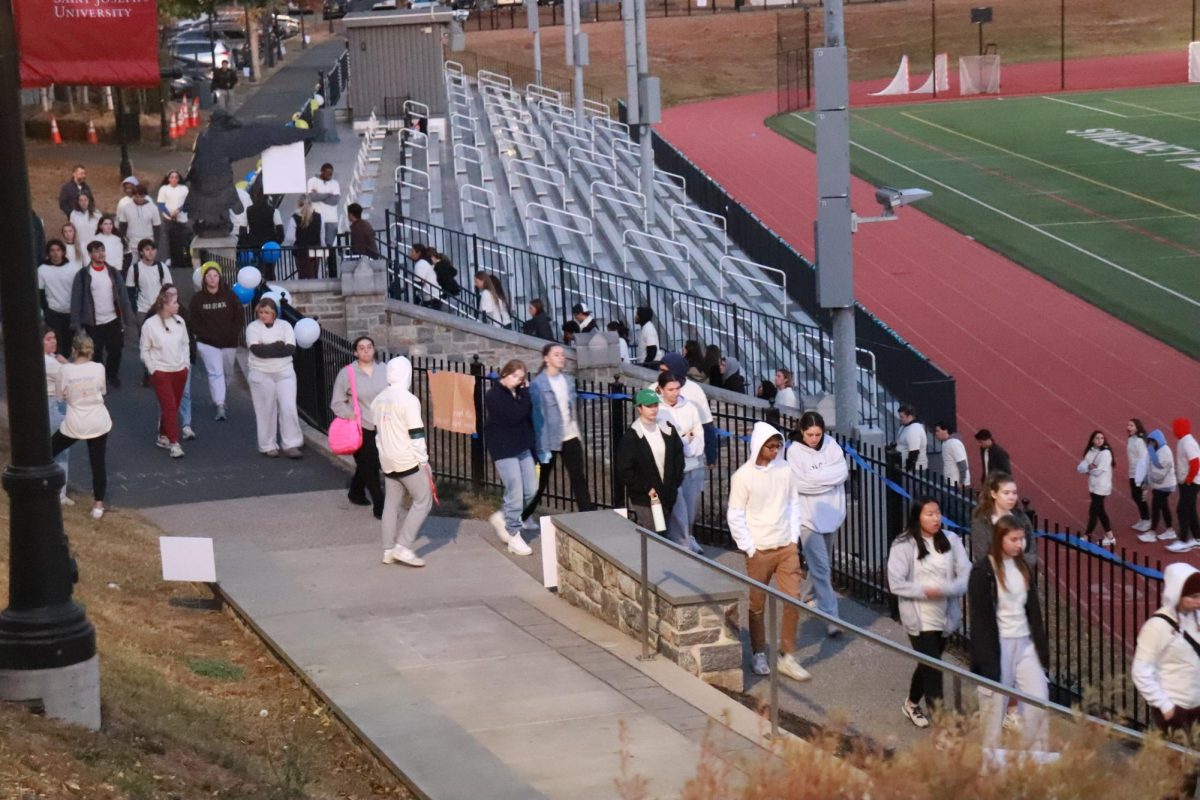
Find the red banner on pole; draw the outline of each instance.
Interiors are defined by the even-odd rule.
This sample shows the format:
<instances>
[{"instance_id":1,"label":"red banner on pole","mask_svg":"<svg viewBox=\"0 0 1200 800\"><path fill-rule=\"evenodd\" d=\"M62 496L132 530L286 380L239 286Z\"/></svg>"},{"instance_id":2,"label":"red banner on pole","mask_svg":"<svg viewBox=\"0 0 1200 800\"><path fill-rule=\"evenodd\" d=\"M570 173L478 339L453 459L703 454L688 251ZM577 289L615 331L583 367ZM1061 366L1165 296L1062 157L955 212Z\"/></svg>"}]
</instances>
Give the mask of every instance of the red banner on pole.
<instances>
[{"instance_id":1,"label":"red banner on pole","mask_svg":"<svg viewBox=\"0 0 1200 800\"><path fill-rule=\"evenodd\" d=\"M14 0L14 13L19 41L21 85L25 88L45 87L51 84L150 87L160 84L157 38L157 0Z\"/></svg>"}]
</instances>

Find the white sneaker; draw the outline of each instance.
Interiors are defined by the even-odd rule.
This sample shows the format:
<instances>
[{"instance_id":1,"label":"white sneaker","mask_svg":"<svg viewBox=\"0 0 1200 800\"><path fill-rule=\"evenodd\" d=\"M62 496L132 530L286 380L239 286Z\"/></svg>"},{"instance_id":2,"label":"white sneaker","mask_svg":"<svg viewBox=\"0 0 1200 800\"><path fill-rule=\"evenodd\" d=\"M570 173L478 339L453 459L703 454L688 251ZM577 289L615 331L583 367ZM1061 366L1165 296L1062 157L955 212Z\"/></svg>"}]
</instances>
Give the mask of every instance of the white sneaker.
<instances>
[{"instance_id":1,"label":"white sneaker","mask_svg":"<svg viewBox=\"0 0 1200 800\"><path fill-rule=\"evenodd\" d=\"M768 655L764 652L760 652L753 655L752 664L752 671L756 674L762 676L770 675L770 669Z\"/></svg>"},{"instance_id":2,"label":"white sneaker","mask_svg":"<svg viewBox=\"0 0 1200 800\"><path fill-rule=\"evenodd\" d=\"M388 549L383 552L382 561L383 564L392 564L396 563L396 559L392 549Z\"/></svg>"},{"instance_id":3,"label":"white sneaker","mask_svg":"<svg viewBox=\"0 0 1200 800\"><path fill-rule=\"evenodd\" d=\"M518 532L511 535L509 540L507 549L511 553L523 556L531 555L533 551Z\"/></svg>"},{"instance_id":4,"label":"white sneaker","mask_svg":"<svg viewBox=\"0 0 1200 800\"><path fill-rule=\"evenodd\" d=\"M91 511L91 517L95 520L101 519L104 514L105 510L103 507L94 507Z\"/></svg>"},{"instance_id":5,"label":"white sneaker","mask_svg":"<svg viewBox=\"0 0 1200 800\"><path fill-rule=\"evenodd\" d=\"M75 501L65 494L60 497L60 505L66 507L70 507L76 505Z\"/></svg>"},{"instance_id":6,"label":"white sneaker","mask_svg":"<svg viewBox=\"0 0 1200 800\"><path fill-rule=\"evenodd\" d=\"M540 522L532 516L522 523L522 529L531 532L536 532L540 531Z\"/></svg>"},{"instance_id":7,"label":"white sneaker","mask_svg":"<svg viewBox=\"0 0 1200 800\"><path fill-rule=\"evenodd\" d=\"M1157 539L1160 541L1169 541L1177 538L1177 534L1173 528L1168 528L1162 533L1157 535Z\"/></svg>"},{"instance_id":8,"label":"white sneaker","mask_svg":"<svg viewBox=\"0 0 1200 800\"><path fill-rule=\"evenodd\" d=\"M1157 541L1159 537L1154 533L1154 532L1151 531L1140 534L1137 538L1139 541L1147 543L1152 543Z\"/></svg>"},{"instance_id":9,"label":"white sneaker","mask_svg":"<svg viewBox=\"0 0 1200 800\"><path fill-rule=\"evenodd\" d=\"M214 417L215 421L223 421L227 420L227 416L226 407L223 405L218 405L216 412Z\"/></svg>"},{"instance_id":10,"label":"white sneaker","mask_svg":"<svg viewBox=\"0 0 1200 800\"><path fill-rule=\"evenodd\" d=\"M163 435L159 435L156 440L156 446L163 449L170 449L171 445L170 441L167 437Z\"/></svg>"},{"instance_id":11,"label":"white sneaker","mask_svg":"<svg viewBox=\"0 0 1200 800\"><path fill-rule=\"evenodd\" d=\"M425 561L408 548L398 545L391 550L394 561L392 563L398 562L413 567L421 567L425 566Z\"/></svg>"},{"instance_id":12,"label":"white sneaker","mask_svg":"<svg viewBox=\"0 0 1200 800\"><path fill-rule=\"evenodd\" d=\"M501 541L507 543L511 541L511 536L507 530L503 512L497 511L489 516L488 520L496 532Z\"/></svg>"},{"instance_id":13,"label":"white sneaker","mask_svg":"<svg viewBox=\"0 0 1200 800\"><path fill-rule=\"evenodd\" d=\"M1106 533L1101 541L1101 546L1108 547L1112 547L1116 545L1116 537L1111 531Z\"/></svg>"},{"instance_id":14,"label":"white sneaker","mask_svg":"<svg viewBox=\"0 0 1200 800\"><path fill-rule=\"evenodd\" d=\"M181 458L185 455L183 450L180 444L176 443L170 446L170 457L174 459Z\"/></svg>"},{"instance_id":15,"label":"white sneaker","mask_svg":"<svg viewBox=\"0 0 1200 800\"><path fill-rule=\"evenodd\" d=\"M919 705L913 704L906 699L902 707L902 712L906 718L910 720L915 727L922 729L930 727L930 721L924 713Z\"/></svg>"},{"instance_id":16,"label":"white sneaker","mask_svg":"<svg viewBox=\"0 0 1200 800\"><path fill-rule=\"evenodd\" d=\"M1151 527L1151 521L1147 519L1143 519L1131 525L1131 528L1143 532L1148 531Z\"/></svg>"},{"instance_id":17,"label":"white sneaker","mask_svg":"<svg viewBox=\"0 0 1200 800\"><path fill-rule=\"evenodd\" d=\"M811 679L811 674L797 662L794 656L790 653L779 656L777 663L777 668L780 673L797 681L807 681Z\"/></svg>"},{"instance_id":18,"label":"white sneaker","mask_svg":"<svg viewBox=\"0 0 1200 800\"><path fill-rule=\"evenodd\" d=\"M1167 550L1174 553L1180 553L1189 551L1195 547L1196 545L1195 541L1187 541L1177 540L1166 546Z\"/></svg>"},{"instance_id":19,"label":"white sneaker","mask_svg":"<svg viewBox=\"0 0 1200 800\"><path fill-rule=\"evenodd\" d=\"M192 440L196 438L196 434L193 429L189 426L182 426L181 437L184 440Z\"/></svg>"}]
</instances>

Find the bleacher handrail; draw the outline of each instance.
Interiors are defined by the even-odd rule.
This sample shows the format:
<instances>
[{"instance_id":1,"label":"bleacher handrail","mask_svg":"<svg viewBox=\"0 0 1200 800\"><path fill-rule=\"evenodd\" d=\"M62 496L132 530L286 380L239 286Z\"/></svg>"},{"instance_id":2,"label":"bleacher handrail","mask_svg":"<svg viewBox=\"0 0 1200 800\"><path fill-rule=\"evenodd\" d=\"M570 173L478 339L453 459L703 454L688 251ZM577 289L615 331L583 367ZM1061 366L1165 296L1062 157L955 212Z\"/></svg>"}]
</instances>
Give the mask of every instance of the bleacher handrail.
<instances>
[{"instance_id":1,"label":"bleacher handrail","mask_svg":"<svg viewBox=\"0 0 1200 800\"><path fill-rule=\"evenodd\" d=\"M425 192L427 204L427 214L432 216L432 183L428 172L406 164L401 164L395 168L394 174L396 195L399 200L403 187ZM424 185L414 182L406 176L421 176L424 180Z\"/></svg>"},{"instance_id":2,"label":"bleacher handrail","mask_svg":"<svg viewBox=\"0 0 1200 800\"><path fill-rule=\"evenodd\" d=\"M638 191L612 183L601 181L592 181L589 185L589 212L594 219L596 215L596 201L599 200L630 209L636 212L636 217L641 223L644 230L647 226L647 206L645 194ZM597 192L598 188L604 191Z\"/></svg>"},{"instance_id":3,"label":"bleacher handrail","mask_svg":"<svg viewBox=\"0 0 1200 800\"><path fill-rule=\"evenodd\" d=\"M678 224L689 223L705 229L716 231L721 235L724 255L728 255L729 245L726 219L723 215L710 212L682 203L672 203L670 213L670 230L671 238L675 239ZM704 219L696 219L700 216ZM723 285L719 288L723 290Z\"/></svg>"},{"instance_id":4,"label":"bleacher handrail","mask_svg":"<svg viewBox=\"0 0 1200 800\"><path fill-rule=\"evenodd\" d=\"M512 90L512 80L507 76L484 69L479 69L476 74L477 84L482 85L490 83Z\"/></svg>"},{"instance_id":5,"label":"bleacher handrail","mask_svg":"<svg viewBox=\"0 0 1200 800\"><path fill-rule=\"evenodd\" d=\"M574 170L577 164L584 164L599 169L609 171L610 178L609 183L616 183L616 161L614 156L577 146L569 146L567 154L568 177L573 177ZM607 164L602 159L608 159Z\"/></svg>"},{"instance_id":6,"label":"bleacher handrail","mask_svg":"<svg viewBox=\"0 0 1200 800\"><path fill-rule=\"evenodd\" d=\"M626 139L630 139L630 130L628 124L606 117L598 117L591 117L591 122L598 135L601 132L607 133L607 135L620 136Z\"/></svg>"},{"instance_id":7,"label":"bleacher handrail","mask_svg":"<svg viewBox=\"0 0 1200 800\"><path fill-rule=\"evenodd\" d=\"M583 108L585 115L590 115L597 118L611 118L611 108L605 103L584 97L583 102Z\"/></svg>"},{"instance_id":8,"label":"bleacher handrail","mask_svg":"<svg viewBox=\"0 0 1200 800\"><path fill-rule=\"evenodd\" d=\"M542 165L528 160L513 157L506 160L505 165L509 180L509 188L515 190L518 178L525 178L531 182L551 186L559 190L565 201L570 201L566 196L566 181L564 173L556 168Z\"/></svg>"},{"instance_id":9,"label":"bleacher handrail","mask_svg":"<svg viewBox=\"0 0 1200 800\"><path fill-rule=\"evenodd\" d=\"M781 309L780 316L786 318L788 314L787 309L789 298L786 286L787 277L785 271L726 254L722 256L718 264L722 290L725 285L725 274L729 265L741 265L754 270L759 270L774 273L780 275L780 283L744 273L739 273L740 277L751 282L771 287L781 288L782 294L780 299Z\"/></svg>"},{"instance_id":10,"label":"bleacher handrail","mask_svg":"<svg viewBox=\"0 0 1200 800\"><path fill-rule=\"evenodd\" d=\"M453 73L459 75L465 75L465 69L462 63L455 60L445 60L443 63L443 68L444 72Z\"/></svg>"},{"instance_id":11,"label":"bleacher handrail","mask_svg":"<svg viewBox=\"0 0 1200 800\"><path fill-rule=\"evenodd\" d=\"M494 231L498 226L496 198L494 192L488 189L468 183L459 184L460 206L460 217L465 220L467 216L466 210L468 206L484 209L488 212Z\"/></svg>"},{"instance_id":12,"label":"bleacher handrail","mask_svg":"<svg viewBox=\"0 0 1200 800\"><path fill-rule=\"evenodd\" d=\"M533 235L533 225L539 224L585 237L588 241L589 259L594 261L594 223L590 218L555 207L535 202L526 203L524 216L526 232L526 244L530 244L529 240ZM543 219L532 216L534 209L544 212L547 216L558 215L563 219L576 223L576 227L560 222L555 222L549 219Z\"/></svg>"},{"instance_id":13,"label":"bleacher handrail","mask_svg":"<svg viewBox=\"0 0 1200 800\"><path fill-rule=\"evenodd\" d=\"M532 105L531 98L543 99L552 101L559 105L563 105L563 92L533 83L526 84L525 95L526 102Z\"/></svg>"},{"instance_id":14,"label":"bleacher handrail","mask_svg":"<svg viewBox=\"0 0 1200 800\"><path fill-rule=\"evenodd\" d=\"M692 255L691 248L687 243L677 242L671 239L635 229L625 229L622 234L622 269L625 274L629 275L628 264L631 249L655 256L683 262L686 267L687 287L690 292L692 281ZM666 247L656 250L648 243L658 243ZM638 242L631 244L631 240Z\"/></svg>"}]
</instances>

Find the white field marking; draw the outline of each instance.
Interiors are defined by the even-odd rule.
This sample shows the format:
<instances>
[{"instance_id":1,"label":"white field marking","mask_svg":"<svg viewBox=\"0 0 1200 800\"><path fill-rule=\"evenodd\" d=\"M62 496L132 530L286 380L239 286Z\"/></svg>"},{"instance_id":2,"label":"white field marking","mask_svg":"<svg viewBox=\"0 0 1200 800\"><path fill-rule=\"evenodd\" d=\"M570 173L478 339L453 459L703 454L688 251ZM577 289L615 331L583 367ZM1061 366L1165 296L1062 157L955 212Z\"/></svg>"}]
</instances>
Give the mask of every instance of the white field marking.
<instances>
[{"instance_id":1,"label":"white field marking","mask_svg":"<svg viewBox=\"0 0 1200 800\"><path fill-rule=\"evenodd\" d=\"M1041 96L1041 99L1047 100L1068 105L1094 112L1106 114L1122 118L1128 118L1127 115L1079 103L1074 102L1051 96Z\"/></svg>"},{"instance_id":2,"label":"white field marking","mask_svg":"<svg viewBox=\"0 0 1200 800\"><path fill-rule=\"evenodd\" d=\"M1190 219L1191 217L1187 215L1163 215L1159 216L1147 216L1131 218L1088 220L1056 222L1040 223L1036 227L1064 226L1073 225L1088 225L1118 223L1139 222L1144 221L1178 219Z\"/></svg>"},{"instance_id":3,"label":"white field marking","mask_svg":"<svg viewBox=\"0 0 1200 800\"><path fill-rule=\"evenodd\" d=\"M1152 112L1156 116L1170 116L1180 118L1192 122L1196 122L1200 121L1183 113L1168 111L1156 108L1118 100L1110 100L1110 102L1137 109Z\"/></svg>"},{"instance_id":4,"label":"white field marking","mask_svg":"<svg viewBox=\"0 0 1200 800\"><path fill-rule=\"evenodd\" d=\"M875 151L857 142L851 141L851 145L890 164L905 170L923 180L940 187L1000 216L1015 222L1119 272L1154 287L1195 307L1200 308L1200 302L1179 292L1150 279L1132 270L1040 228L1036 225L991 205L971 195L911 168L904 164ZM815 127L813 123L795 111L791 115Z\"/></svg>"}]
</instances>

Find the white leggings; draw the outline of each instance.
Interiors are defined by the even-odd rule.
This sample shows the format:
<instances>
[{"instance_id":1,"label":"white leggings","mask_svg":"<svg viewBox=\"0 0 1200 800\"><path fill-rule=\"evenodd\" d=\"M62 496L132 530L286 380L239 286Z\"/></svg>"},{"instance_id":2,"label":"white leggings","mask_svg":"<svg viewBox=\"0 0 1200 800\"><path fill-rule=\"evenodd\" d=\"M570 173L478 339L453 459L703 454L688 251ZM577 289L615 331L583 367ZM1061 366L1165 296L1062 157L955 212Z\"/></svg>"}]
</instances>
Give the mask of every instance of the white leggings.
<instances>
[{"instance_id":1,"label":"white leggings","mask_svg":"<svg viewBox=\"0 0 1200 800\"><path fill-rule=\"evenodd\" d=\"M1000 683L1036 697L1048 699L1048 682L1031 638L1027 636L1018 638L1000 638L1000 660L1001 672ZM1003 722L1009 702L1007 696L981 687L978 691L982 717L983 743L984 748L996 748L1000 747ZM1022 736L1024 749L1045 752L1047 745L1048 721L1042 709L1019 703L1018 709L1022 719Z\"/></svg>"},{"instance_id":2,"label":"white leggings","mask_svg":"<svg viewBox=\"0 0 1200 800\"><path fill-rule=\"evenodd\" d=\"M251 368L249 375L249 382L256 419L258 446L259 451L265 453L280 449L299 448L303 443L303 434L299 422L296 404L296 378L293 368L289 365L284 372L265 373Z\"/></svg>"},{"instance_id":3,"label":"white leggings","mask_svg":"<svg viewBox=\"0 0 1200 800\"><path fill-rule=\"evenodd\" d=\"M229 378L233 373L236 352L236 348L219 348L197 342L197 349L207 372L210 395L215 405L226 405L226 391Z\"/></svg>"}]
</instances>

